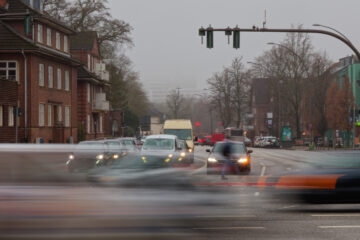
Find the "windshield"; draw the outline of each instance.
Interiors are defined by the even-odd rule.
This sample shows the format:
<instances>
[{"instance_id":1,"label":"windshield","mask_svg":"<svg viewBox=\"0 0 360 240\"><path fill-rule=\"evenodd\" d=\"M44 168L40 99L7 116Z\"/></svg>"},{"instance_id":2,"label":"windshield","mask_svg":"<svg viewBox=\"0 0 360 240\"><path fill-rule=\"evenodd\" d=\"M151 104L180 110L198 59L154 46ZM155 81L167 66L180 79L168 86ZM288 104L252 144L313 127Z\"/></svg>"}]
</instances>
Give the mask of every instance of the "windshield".
<instances>
[{"instance_id":1,"label":"windshield","mask_svg":"<svg viewBox=\"0 0 360 240\"><path fill-rule=\"evenodd\" d=\"M164 132L164 134L173 135L177 136L179 139L184 140L192 140L192 131L189 129L183 129L179 130L171 129L165 129Z\"/></svg>"},{"instance_id":2,"label":"windshield","mask_svg":"<svg viewBox=\"0 0 360 240\"><path fill-rule=\"evenodd\" d=\"M151 139L146 139L144 144L143 147L144 150L173 150L175 147L175 140L171 139L157 139L149 138Z\"/></svg>"},{"instance_id":3,"label":"windshield","mask_svg":"<svg viewBox=\"0 0 360 240\"><path fill-rule=\"evenodd\" d=\"M242 154L246 153L246 149L244 144L240 143L231 143L231 152L234 154ZM213 151L215 153L222 153L224 146L228 143L217 143L214 148Z\"/></svg>"}]
</instances>

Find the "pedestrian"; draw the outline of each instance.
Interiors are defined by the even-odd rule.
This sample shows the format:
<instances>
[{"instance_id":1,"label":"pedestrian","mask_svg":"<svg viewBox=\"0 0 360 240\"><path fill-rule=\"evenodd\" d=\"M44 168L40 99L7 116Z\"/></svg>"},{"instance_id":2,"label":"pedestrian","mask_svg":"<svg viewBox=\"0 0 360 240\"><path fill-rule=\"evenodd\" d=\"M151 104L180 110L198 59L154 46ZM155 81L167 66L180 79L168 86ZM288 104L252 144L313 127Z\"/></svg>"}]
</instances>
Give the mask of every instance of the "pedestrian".
<instances>
[{"instance_id":1,"label":"pedestrian","mask_svg":"<svg viewBox=\"0 0 360 240\"><path fill-rule=\"evenodd\" d=\"M225 162L222 169L221 173L221 177L223 180L227 180L227 178L225 176L226 171L229 169L234 168L235 170L237 175L239 175L239 169L237 165L238 164L233 163L231 159L232 157L232 146L231 142L226 141L225 145L223 148L223 149L222 153L225 158Z\"/></svg>"}]
</instances>

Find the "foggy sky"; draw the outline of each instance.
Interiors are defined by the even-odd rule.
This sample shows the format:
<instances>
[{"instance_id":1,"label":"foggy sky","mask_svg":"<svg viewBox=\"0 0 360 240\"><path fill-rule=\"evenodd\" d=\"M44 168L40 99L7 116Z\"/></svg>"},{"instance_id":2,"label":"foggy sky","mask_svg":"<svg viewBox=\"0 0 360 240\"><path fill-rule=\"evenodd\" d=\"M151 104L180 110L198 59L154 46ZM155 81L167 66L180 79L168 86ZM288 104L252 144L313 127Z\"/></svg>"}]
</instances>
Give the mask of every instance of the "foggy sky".
<instances>
[{"instance_id":1,"label":"foggy sky","mask_svg":"<svg viewBox=\"0 0 360 240\"><path fill-rule=\"evenodd\" d=\"M210 50L201 44L197 29L202 26L206 27L210 24L214 27L234 27L238 24L241 28L249 28L255 25L261 27L264 19L264 10L267 9L267 28L281 28L296 26L302 23L305 28L312 28L312 24L317 23L330 26L340 31L348 37L360 49L360 30L358 25L360 21L360 0L339 1L329 0L210 0L109 0L113 15L131 24L134 29L132 35L136 46L126 52L134 63L135 69L140 72L142 82L146 86L152 83L162 83L171 88L193 88L202 89L206 87L206 80L215 72L221 71L223 66L229 65L236 56L243 56L245 62L250 61L272 47L266 42L280 42L286 34L272 33L241 33L241 49L235 50L229 45L223 33L215 33L215 48ZM327 36L317 35L311 35L316 50L325 50L333 61L353 53L351 50L340 41Z\"/></svg>"}]
</instances>

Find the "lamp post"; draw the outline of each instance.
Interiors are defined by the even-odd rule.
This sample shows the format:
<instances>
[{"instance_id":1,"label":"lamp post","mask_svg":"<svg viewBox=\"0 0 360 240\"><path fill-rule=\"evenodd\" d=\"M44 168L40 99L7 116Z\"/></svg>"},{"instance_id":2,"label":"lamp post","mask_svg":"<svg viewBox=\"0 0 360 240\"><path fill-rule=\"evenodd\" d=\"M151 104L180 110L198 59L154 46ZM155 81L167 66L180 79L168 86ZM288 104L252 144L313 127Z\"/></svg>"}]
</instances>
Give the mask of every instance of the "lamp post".
<instances>
[{"instance_id":1,"label":"lamp post","mask_svg":"<svg viewBox=\"0 0 360 240\"><path fill-rule=\"evenodd\" d=\"M305 65L304 60L304 59L300 57L297 53L288 47L284 45L277 43L269 42L266 44L271 45L275 45L283 48L290 52L299 59L303 69L305 71L307 76L306 76L309 82L309 89L311 89L310 86L311 85L310 80L311 77L309 72ZM313 143L313 131L312 106L312 92L310 92L309 103L309 113L310 131L311 143Z\"/></svg>"}]
</instances>

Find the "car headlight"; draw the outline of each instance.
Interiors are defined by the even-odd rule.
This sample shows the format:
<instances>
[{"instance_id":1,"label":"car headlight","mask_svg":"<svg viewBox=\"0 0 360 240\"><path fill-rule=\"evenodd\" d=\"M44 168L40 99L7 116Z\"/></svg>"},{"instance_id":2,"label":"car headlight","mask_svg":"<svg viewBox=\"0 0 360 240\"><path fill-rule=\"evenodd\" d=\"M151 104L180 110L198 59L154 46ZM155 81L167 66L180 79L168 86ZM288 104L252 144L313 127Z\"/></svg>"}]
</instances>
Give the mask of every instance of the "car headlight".
<instances>
[{"instance_id":1,"label":"car headlight","mask_svg":"<svg viewBox=\"0 0 360 240\"><path fill-rule=\"evenodd\" d=\"M101 155L97 155L96 159L99 160L103 160L104 158L104 154L99 154Z\"/></svg>"},{"instance_id":2,"label":"car headlight","mask_svg":"<svg viewBox=\"0 0 360 240\"><path fill-rule=\"evenodd\" d=\"M242 163L243 164L248 163L248 158L240 158L238 161L238 163Z\"/></svg>"},{"instance_id":3,"label":"car headlight","mask_svg":"<svg viewBox=\"0 0 360 240\"><path fill-rule=\"evenodd\" d=\"M75 158L73 154L70 154L69 156L69 160L73 160Z\"/></svg>"},{"instance_id":4,"label":"car headlight","mask_svg":"<svg viewBox=\"0 0 360 240\"><path fill-rule=\"evenodd\" d=\"M114 159L118 159L119 157L119 155L118 154L114 154L113 157Z\"/></svg>"},{"instance_id":5,"label":"car headlight","mask_svg":"<svg viewBox=\"0 0 360 240\"><path fill-rule=\"evenodd\" d=\"M214 158L210 157L209 159L208 157L208 162L214 163L217 162L216 158Z\"/></svg>"},{"instance_id":6,"label":"car headlight","mask_svg":"<svg viewBox=\"0 0 360 240\"><path fill-rule=\"evenodd\" d=\"M164 160L166 161L164 162L168 163L172 160L169 158L168 158Z\"/></svg>"},{"instance_id":7,"label":"car headlight","mask_svg":"<svg viewBox=\"0 0 360 240\"><path fill-rule=\"evenodd\" d=\"M194 151L191 149L189 149L189 153L192 153Z\"/></svg>"},{"instance_id":8,"label":"car headlight","mask_svg":"<svg viewBox=\"0 0 360 240\"><path fill-rule=\"evenodd\" d=\"M185 151L184 153L183 151L180 155L181 157L185 157L186 155Z\"/></svg>"},{"instance_id":9,"label":"car headlight","mask_svg":"<svg viewBox=\"0 0 360 240\"><path fill-rule=\"evenodd\" d=\"M171 158L173 157L173 154L169 154L168 157Z\"/></svg>"}]
</instances>

